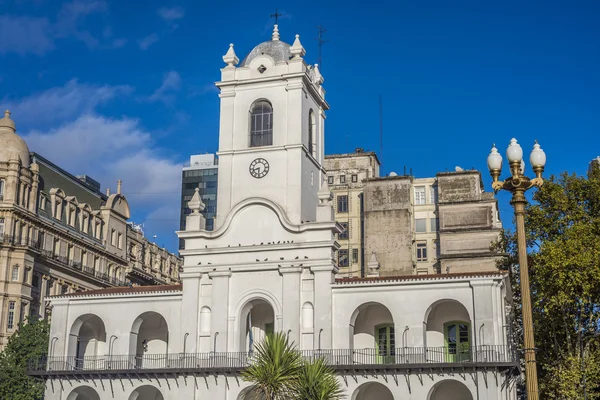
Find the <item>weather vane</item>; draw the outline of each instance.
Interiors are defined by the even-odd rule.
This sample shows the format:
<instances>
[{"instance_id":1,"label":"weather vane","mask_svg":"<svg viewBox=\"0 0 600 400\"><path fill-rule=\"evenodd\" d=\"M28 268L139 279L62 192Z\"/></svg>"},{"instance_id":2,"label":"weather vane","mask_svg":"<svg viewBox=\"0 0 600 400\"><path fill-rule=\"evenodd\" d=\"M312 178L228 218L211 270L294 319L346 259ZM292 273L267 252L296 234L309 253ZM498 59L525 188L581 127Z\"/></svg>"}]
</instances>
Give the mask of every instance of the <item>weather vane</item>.
<instances>
[{"instance_id":1,"label":"weather vane","mask_svg":"<svg viewBox=\"0 0 600 400\"><path fill-rule=\"evenodd\" d=\"M274 18L275 20L275 24L278 24L278 18L284 14L278 13L278 8L276 8L276 12L275 13L270 15L270 18Z\"/></svg>"}]
</instances>

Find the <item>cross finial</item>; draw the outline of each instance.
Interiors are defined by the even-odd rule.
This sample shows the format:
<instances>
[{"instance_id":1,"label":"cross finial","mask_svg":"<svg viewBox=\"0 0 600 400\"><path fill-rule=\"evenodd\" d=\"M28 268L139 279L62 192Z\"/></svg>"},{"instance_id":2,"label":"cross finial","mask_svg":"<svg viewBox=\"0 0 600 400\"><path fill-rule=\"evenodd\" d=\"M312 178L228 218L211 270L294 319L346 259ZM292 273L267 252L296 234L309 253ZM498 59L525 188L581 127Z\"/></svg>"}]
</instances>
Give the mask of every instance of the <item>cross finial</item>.
<instances>
[{"instance_id":1,"label":"cross finial","mask_svg":"<svg viewBox=\"0 0 600 400\"><path fill-rule=\"evenodd\" d=\"M278 22L278 18L284 14L278 13L278 8L276 8L276 12L275 13L270 15L270 18L274 18L275 19L275 23L277 26Z\"/></svg>"}]
</instances>

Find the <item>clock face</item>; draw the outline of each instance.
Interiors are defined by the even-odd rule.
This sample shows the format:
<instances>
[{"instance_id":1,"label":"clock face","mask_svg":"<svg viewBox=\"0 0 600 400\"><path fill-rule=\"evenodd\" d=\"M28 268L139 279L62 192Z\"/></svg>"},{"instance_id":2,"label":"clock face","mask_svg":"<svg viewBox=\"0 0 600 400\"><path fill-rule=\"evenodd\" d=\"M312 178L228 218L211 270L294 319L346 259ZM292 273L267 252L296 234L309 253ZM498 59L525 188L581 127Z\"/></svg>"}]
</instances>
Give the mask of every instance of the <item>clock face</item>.
<instances>
[{"instance_id":1,"label":"clock face","mask_svg":"<svg viewBox=\"0 0 600 400\"><path fill-rule=\"evenodd\" d=\"M269 164L266 159L260 158L256 158L258 159L253 160L250 165L249 167L249 171L252 176L259 179L264 177L265 176L266 176L269 171Z\"/></svg>"}]
</instances>

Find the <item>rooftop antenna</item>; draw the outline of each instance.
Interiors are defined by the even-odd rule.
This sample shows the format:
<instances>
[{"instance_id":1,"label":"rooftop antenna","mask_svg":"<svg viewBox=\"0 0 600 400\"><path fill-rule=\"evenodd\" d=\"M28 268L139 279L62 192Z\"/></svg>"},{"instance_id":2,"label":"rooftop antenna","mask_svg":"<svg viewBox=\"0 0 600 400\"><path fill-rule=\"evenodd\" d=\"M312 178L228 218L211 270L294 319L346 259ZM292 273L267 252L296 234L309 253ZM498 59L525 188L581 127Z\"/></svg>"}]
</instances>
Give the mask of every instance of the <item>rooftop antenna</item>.
<instances>
[{"instance_id":1,"label":"rooftop antenna","mask_svg":"<svg viewBox=\"0 0 600 400\"><path fill-rule=\"evenodd\" d=\"M318 60L319 68L322 69L322 50L323 44L327 43L328 41L323 40L323 36L326 31L326 29L322 26L318 26L318 36L317 40L318 44Z\"/></svg>"},{"instance_id":2,"label":"rooftop antenna","mask_svg":"<svg viewBox=\"0 0 600 400\"><path fill-rule=\"evenodd\" d=\"M380 157L380 165L383 161L383 103L382 96L380 93L379 100L379 104L380 134L380 154L379 159Z\"/></svg>"},{"instance_id":3,"label":"rooftop antenna","mask_svg":"<svg viewBox=\"0 0 600 400\"><path fill-rule=\"evenodd\" d=\"M157 236L155 233L153 236L153 241L155 244Z\"/></svg>"},{"instance_id":4,"label":"rooftop antenna","mask_svg":"<svg viewBox=\"0 0 600 400\"><path fill-rule=\"evenodd\" d=\"M276 12L274 14L270 14L270 18L274 18L275 20L275 25L279 24L278 23L278 19L281 15L282 16L284 15L280 13L278 13L278 8L276 8Z\"/></svg>"}]
</instances>

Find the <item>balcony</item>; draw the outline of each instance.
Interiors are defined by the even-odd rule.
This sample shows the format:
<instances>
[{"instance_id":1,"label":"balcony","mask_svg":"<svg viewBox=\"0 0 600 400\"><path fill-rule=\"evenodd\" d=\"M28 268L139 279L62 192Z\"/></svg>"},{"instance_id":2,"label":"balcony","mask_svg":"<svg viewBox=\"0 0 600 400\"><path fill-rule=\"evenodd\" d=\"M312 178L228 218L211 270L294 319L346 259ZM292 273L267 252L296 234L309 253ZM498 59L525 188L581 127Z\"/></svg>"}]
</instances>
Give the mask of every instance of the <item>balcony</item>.
<instances>
[{"instance_id":1,"label":"balcony","mask_svg":"<svg viewBox=\"0 0 600 400\"><path fill-rule=\"evenodd\" d=\"M253 352L211 352L207 353L150 354L140 356L118 355L108 356L64 357L44 357L28 362L28 375L45 377L60 376L144 374L183 374L233 372L239 372L253 363ZM387 354L382 354L375 349L366 349L306 350L301 352L304 359L308 360L322 358L337 371L344 372L375 370L392 372L401 370L404 372L439 369L453 370L471 368L511 369L518 366L517 352L511 347L490 345L467 349L460 354L451 354L446 347L425 348L419 347L394 349Z\"/></svg>"},{"instance_id":2,"label":"balcony","mask_svg":"<svg viewBox=\"0 0 600 400\"><path fill-rule=\"evenodd\" d=\"M17 247L29 247L38 250L41 248L41 244L39 241L24 237L7 235L0 235L0 244L11 245Z\"/></svg>"}]
</instances>

